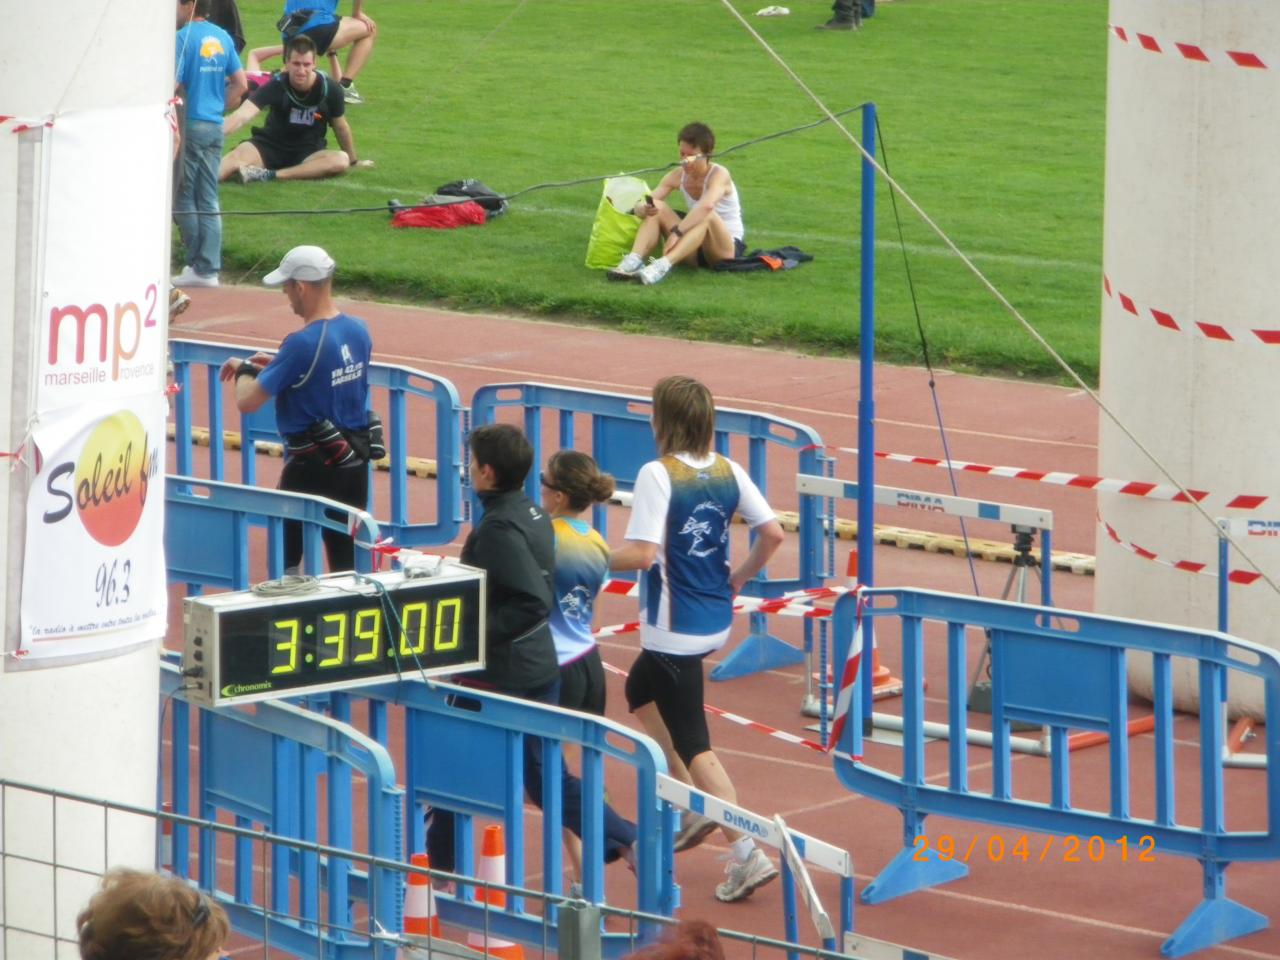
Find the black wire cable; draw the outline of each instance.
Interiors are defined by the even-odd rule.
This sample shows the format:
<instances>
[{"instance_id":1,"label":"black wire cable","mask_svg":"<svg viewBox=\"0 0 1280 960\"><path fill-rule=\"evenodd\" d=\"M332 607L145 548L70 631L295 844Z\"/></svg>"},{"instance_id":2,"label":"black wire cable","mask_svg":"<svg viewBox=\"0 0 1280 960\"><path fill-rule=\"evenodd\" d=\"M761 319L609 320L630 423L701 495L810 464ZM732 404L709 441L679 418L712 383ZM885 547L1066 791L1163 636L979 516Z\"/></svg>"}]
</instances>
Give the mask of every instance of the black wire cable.
<instances>
[{"instance_id":1,"label":"black wire cable","mask_svg":"<svg viewBox=\"0 0 1280 960\"><path fill-rule=\"evenodd\" d=\"M385 213L402 208L431 208L471 202L470 197L431 197L420 203L395 206L389 205L316 209L284 209L249 211L237 211L221 210L217 213L194 211L174 211L174 215L218 216L225 217L241 216L248 217L268 216L335 215L359 213ZM508 203L524 195L542 190L563 188L602 182L616 177L633 176L666 171L679 166L679 162L641 168L631 171L535 184L498 198ZM744 141L715 153L714 157L722 157L739 150L817 127L864 108L862 103L814 121Z\"/></svg>"},{"instance_id":2,"label":"black wire cable","mask_svg":"<svg viewBox=\"0 0 1280 960\"><path fill-rule=\"evenodd\" d=\"M928 374L928 382L945 458L948 465L947 473L953 495L959 496L958 486L951 456L937 389L935 372L931 362L929 349L910 265L900 213L896 201L896 191L890 182L889 194L897 230L903 262L924 364ZM975 596L981 596L964 517L960 517L960 526ZM887 151L878 113L876 117L876 137L879 144L884 170L889 173ZM874 451L860 451L858 455L874 455Z\"/></svg>"}]
</instances>

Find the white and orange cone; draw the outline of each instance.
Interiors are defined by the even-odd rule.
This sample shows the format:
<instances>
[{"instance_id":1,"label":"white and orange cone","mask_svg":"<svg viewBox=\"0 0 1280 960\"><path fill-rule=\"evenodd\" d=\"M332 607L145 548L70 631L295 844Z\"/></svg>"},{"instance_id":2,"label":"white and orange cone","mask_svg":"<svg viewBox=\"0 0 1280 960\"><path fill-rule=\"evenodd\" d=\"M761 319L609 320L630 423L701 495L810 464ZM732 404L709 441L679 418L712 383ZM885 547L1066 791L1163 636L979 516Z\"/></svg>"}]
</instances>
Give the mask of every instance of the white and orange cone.
<instances>
[{"instance_id":1,"label":"white and orange cone","mask_svg":"<svg viewBox=\"0 0 1280 960\"><path fill-rule=\"evenodd\" d=\"M439 938L441 934L440 923L436 911L434 896L429 877L418 873L409 873L403 912L403 926L405 934ZM410 862L413 866L428 869L430 865L428 855L424 853L411 854Z\"/></svg>"},{"instance_id":2,"label":"white and orange cone","mask_svg":"<svg viewBox=\"0 0 1280 960\"><path fill-rule=\"evenodd\" d=\"M492 883L506 884L505 844L502 826L495 824L486 827L483 834L481 854L477 874L478 879ZM501 960L524 960L523 948L519 944L497 938L482 931L470 931L467 937L467 946L476 951ZM505 890L477 887L476 892L477 902L487 902L495 911L506 908L507 899Z\"/></svg>"},{"instance_id":3,"label":"white and orange cone","mask_svg":"<svg viewBox=\"0 0 1280 960\"><path fill-rule=\"evenodd\" d=\"M892 675L890 668L881 664L877 646L873 646L872 668L873 684L873 700L901 696L904 686L903 682ZM851 589L857 588L858 582L858 554L856 548L850 551L846 572L846 585Z\"/></svg>"}]
</instances>

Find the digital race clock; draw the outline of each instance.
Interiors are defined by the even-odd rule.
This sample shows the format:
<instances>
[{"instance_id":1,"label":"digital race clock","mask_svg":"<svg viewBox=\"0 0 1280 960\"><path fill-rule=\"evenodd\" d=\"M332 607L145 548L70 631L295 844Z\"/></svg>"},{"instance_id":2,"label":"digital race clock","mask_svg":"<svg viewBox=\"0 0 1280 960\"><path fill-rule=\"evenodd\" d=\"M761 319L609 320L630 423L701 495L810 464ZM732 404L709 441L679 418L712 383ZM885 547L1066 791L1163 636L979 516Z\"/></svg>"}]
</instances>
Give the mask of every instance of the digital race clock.
<instances>
[{"instance_id":1,"label":"digital race clock","mask_svg":"<svg viewBox=\"0 0 1280 960\"><path fill-rule=\"evenodd\" d=\"M416 677L466 672L484 666L485 578L481 570L447 560L432 576L408 576L398 571L365 575L337 574L310 581L309 591L271 595L250 591L186 598L184 607L185 641L183 669L190 701L215 706L284 697L378 683L400 675Z\"/></svg>"}]
</instances>

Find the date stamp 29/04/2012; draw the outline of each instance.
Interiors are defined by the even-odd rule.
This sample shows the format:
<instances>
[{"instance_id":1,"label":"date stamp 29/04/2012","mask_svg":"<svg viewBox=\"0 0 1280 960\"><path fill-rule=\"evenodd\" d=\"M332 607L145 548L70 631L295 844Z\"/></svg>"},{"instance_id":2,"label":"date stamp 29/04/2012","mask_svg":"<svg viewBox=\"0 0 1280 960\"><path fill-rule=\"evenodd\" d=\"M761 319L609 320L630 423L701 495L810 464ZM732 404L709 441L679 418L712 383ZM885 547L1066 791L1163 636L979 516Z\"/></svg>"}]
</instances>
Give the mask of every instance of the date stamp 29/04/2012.
<instances>
[{"instance_id":1,"label":"date stamp 29/04/2012","mask_svg":"<svg viewBox=\"0 0 1280 960\"><path fill-rule=\"evenodd\" d=\"M933 837L922 835L915 837L913 859L922 862L934 858L944 861L956 860L964 863L985 859L990 862L1052 862L1075 863L1127 862L1156 863L1156 846L1154 837L1145 834L1135 841L1123 836L1110 838L1099 835L1083 836L1076 835L1031 837L1024 833L1010 839L994 833L984 839L975 835L966 843L946 833Z\"/></svg>"}]
</instances>

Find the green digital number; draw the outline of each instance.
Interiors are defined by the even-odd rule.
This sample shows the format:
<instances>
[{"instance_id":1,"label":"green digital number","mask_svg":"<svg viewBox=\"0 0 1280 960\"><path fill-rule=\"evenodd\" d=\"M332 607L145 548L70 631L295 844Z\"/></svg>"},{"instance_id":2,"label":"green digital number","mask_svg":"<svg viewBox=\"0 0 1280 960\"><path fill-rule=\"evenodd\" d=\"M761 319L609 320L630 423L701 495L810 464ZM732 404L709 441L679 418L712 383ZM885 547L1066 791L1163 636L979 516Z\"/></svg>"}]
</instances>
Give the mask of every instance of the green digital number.
<instances>
[{"instance_id":1,"label":"green digital number","mask_svg":"<svg viewBox=\"0 0 1280 960\"><path fill-rule=\"evenodd\" d=\"M460 625L462 617L462 598L452 598L437 602L435 625L433 641L433 649L438 652L442 652L456 649L459 645L460 639ZM449 621L446 626L445 620L446 612L450 614ZM443 636L448 629L448 637Z\"/></svg>"},{"instance_id":2,"label":"green digital number","mask_svg":"<svg viewBox=\"0 0 1280 960\"><path fill-rule=\"evenodd\" d=\"M281 620L273 622L273 629L287 632L289 639L276 643L274 652L287 654L287 661L276 665L271 668L271 675L290 673L296 672L297 668L299 629L300 625L298 619Z\"/></svg>"},{"instance_id":3,"label":"green digital number","mask_svg":"<svg viewBox=\"0 0 1280 960\"><path fill-rule=\"evenodd\" d=\"M399 652L401 656L414 656L425 653L428 617L428 604L425 600L406 604L401 611L401 618L402 628L400 633ZM417 619L416 643L410 648L408 640L415 614Z\"/></svg>"},{"instance_id":4,"label":"green digital number","mask_svg":"<svg viewBox=\"0 0 1280 960\"><path fill-rule=\"evenodd\" d=\"M324 623L333 623L338 625L337 632L322 637L321 641L324 645L336 647L336 651L333 655L321 660L317 664L318 669L342 665L346 658L346 642L347 620L346 614L342 613L325 614L322 619Z\"/></svg>"},{"instance_id":5,"label":"green digital number","mask_svg":"<svg viewBox=\"0 0 1280 960\"><path fill-rule=\"evenodd\" d=\"M365 652L354 656L352 663L363 663L377 660L381 653L380 637L381 633L381 610L377 607L356 612L355 618L354 635L356 639L369 643L369 649Z\"/></svg>"}]
</instances>

